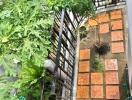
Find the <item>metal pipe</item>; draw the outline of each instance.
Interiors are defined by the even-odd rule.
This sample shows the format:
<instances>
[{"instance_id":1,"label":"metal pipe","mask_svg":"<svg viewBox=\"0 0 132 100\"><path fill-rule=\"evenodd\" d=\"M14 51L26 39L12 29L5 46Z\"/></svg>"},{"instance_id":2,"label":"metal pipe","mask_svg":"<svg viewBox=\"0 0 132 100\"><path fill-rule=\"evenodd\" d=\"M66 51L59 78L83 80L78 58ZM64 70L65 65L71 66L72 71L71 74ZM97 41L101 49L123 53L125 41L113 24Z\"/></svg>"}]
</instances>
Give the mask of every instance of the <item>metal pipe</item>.
<instances>
[{"instance_id":1,"label":"metal pipe","mask_svg":"<svg viewBox=\"0 0 132 100\"><path fill-rule=\"evenodd\" d=\"M55 68L56 64L50 59L46 59L48 60L45 60L44 64L44 68L51 72L52 73L54 73ZM56 78L61 78L59 79L65 80L66 78L66 74L59 68L58 67Z\"/></svg>"}]
</instances>

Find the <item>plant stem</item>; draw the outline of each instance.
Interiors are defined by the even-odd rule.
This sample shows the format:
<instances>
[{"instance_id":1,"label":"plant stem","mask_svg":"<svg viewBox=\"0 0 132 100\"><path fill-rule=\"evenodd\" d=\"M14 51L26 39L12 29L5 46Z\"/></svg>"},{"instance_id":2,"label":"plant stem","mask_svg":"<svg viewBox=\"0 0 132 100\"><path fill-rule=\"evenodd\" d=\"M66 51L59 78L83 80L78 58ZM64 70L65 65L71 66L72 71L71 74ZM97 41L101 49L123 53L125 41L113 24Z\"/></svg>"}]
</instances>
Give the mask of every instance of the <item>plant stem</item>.
<instances>
[{"instance_id":1,"label":"plant stem","mask_svg":"<svg viewBox=\"0 0 132 100\"><path fill-rule=\"evenodd\" d=\"M99 32L97 32L98 29L99 31L99 27L97 25L97 31L96 29L97 34L99 43L102 42L100 40L100 36ZM98 21L96 19L92 19L94 20L98 23L96 24L99 25Z\"/></svg>"},{"instance_id":2,"label":"plant stem","mask_svg":"<svg viewBox=\"0 0 132 100\"><path fill-rule=\"evenodd\" d=\"M40 100L44 100L43 96L44 92L44 80L42 80L42 87L41 92L41 96Z\"/></svg>"}]
</instances>

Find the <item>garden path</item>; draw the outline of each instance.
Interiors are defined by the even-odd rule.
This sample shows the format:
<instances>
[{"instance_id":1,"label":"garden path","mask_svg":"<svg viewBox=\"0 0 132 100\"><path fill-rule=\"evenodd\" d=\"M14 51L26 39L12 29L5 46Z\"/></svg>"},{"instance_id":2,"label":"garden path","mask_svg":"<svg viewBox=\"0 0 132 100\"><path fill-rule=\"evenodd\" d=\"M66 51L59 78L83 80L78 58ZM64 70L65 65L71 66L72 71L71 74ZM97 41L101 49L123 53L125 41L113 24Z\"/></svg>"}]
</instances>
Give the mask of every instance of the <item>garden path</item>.
<instances>
[{"instance_id":1,"label":"garden path","mask_svg":"<svg viewBox=\"0 0 132 100\"><path fill-rule=\"evenodd\" d=\"M91 26L92 32L89 34L88 35L89 39L85 40L82 41L80 45L80 57L78 74L77 93L77 100L121 100L125 100L127 94L127 90L125 89L124 89L123 85L126 84L125 73L126 75L125 66L126 68L125 48L125 40L126 34L124 30L124 15L123 9L116 9L118 10L114 10L106 12L101 13L97 15L96 20L91 19L90 18L86 24ZM93 29L94 27L94 32L99 33L101 37L101 41L109 42L110 43L111 51L105 56L101 58L103 58L104 68L103 72L95 71L94 72L90 69L92 69L91 61L93 60L92 56L93 57L92 44L96 41L92 38L96 38L95 37L93 34ZM98 24L97 22L98 20Z\"/></svg>"}]
</instances>

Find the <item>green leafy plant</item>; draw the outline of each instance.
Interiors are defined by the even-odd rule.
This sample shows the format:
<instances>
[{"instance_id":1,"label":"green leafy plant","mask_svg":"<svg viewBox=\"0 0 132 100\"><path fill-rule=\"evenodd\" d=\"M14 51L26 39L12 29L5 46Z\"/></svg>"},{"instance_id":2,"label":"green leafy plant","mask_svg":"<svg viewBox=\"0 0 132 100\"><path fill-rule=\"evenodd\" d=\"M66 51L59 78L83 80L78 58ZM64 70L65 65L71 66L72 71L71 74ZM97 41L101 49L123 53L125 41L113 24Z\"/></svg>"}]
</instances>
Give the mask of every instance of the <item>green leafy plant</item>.
<instances>
[{"instance_id":1,"label":"green leafy plant","mask_svg":"<svg viewBox=\"0 0 132 100\"><path fill-rule=\"evenodd\" d=\"M87 32L88 34L86 27L85 26L81 26L79 29L80 39L82 39L86 37L87 37Z\"/></svg>"},{"instance_id":2,"label":"green leafy plant","mask_svg":"<svg viewBox=\"0 0 132 100\"><path fill-rule=\"evenodd\" d=\"M52 17L53 13L50 6L48 6L47 2L44 1L46 0L5 0L0 4L2 4L0 8L0 65L4 67L5 71L5 75L1 76L0 80L3 87L4 88L0 88L0 100L13 100L18 99L21 95L26 97L29 100L31 100L28 95L31 94L33 95L29 96L36 100L39 100L41 89L42 84L41 80L45 79L45 72L43 67L43 63L46 58L48 55L48 49L51 49L50 42L49 37L50 39L50 31L49 31L53 22ZM10 91L14 88L18 90L16 96L10 95ZM11 82L5 79L10 77L18 78L16 79L18 80ZM19 73L16 69L14 62L20 62L19 66ZM33 93L32 91L33 86L35 89Z\"/></svg>"},{"instance_id":3,"label":"green leafy plant","mask_svg":"<svg viewBox=\"0 0 132 100\"><path fill-rule=\"evenodd\" d=\"M43 100L43 96L45 95L43 92L45 89L44 86L45 83L51 81L51 77L47 76L44 68L43 65L44 60L47 58L48 54L48 50L51 49L50 40L50 30L53 23L53 20L54 10L66 9L73 10L73 12L77 13L81 15L88 15L92 14L94 10L93 7L91 0L86 0L82 2L80 0L76 1L60 0L0 0L0 65L5 68L3 69L5 70L4 75L0 76L0 86L3 88L0 88L0 100L14 100L23 99L23 98L27 100ZM11 92L14 88L15 92L11 93ZM49 94L49 90L47 90Z\"/></svg>"},{"instance_id":4,"label":"green leafy plant","mask_svg":"<svg viewBox=\"0 0 132 100\"><path fill-rule=\"evenodd\" d=\"M92 68L91 66L93 72L94 71L100 72L104 71L104 65L98 57L97 57L93 59L92 62Z\"/></svg>"},{"instance_id":5,"label":"green leafy plant","mask_svg":"<svg viewBox=\"0 0 132 100\"><path fill-rule=\"evenodd\" d=\"M48 0L49 2L55 10L66 9L73 11L75 13L80 15L81 16L89 16L94 15L95 11L95 7L92 0Z\"/></svg>"}]
</instances>

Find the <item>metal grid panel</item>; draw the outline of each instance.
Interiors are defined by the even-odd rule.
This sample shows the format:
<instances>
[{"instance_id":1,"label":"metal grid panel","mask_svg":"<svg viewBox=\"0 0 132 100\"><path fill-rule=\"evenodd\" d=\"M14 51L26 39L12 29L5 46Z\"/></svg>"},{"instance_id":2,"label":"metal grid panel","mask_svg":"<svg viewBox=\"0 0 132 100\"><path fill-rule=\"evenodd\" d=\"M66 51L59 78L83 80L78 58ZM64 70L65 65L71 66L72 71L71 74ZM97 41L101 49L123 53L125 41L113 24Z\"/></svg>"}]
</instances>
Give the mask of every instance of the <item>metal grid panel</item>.
<instances>
[{"instance_id":1,"label":"metal grid panel","mask_svg":"<svg viewBox=\"0 0 132 100\"><path fill-rule=\"evenodd\" d=\"M63 78L63 74L65 77L65 79L60 78L56 78L56 88L57 100L71 100L73 81L74 70L75 58L76 52L75 54L76 48L76 38L77 40L76 29L79 24L80 24L82 17L79 17L71 12L65 11L63 9L61 13L59 12L55 14L54 23L54 25L52 31L51 42L53 47L53 51L50 51L49 56L50 59L52 59L56 65L54 73L54 76L56 76L56 74L58 71L58 69L60 74Z\"/></svg>"}]
</instances>

